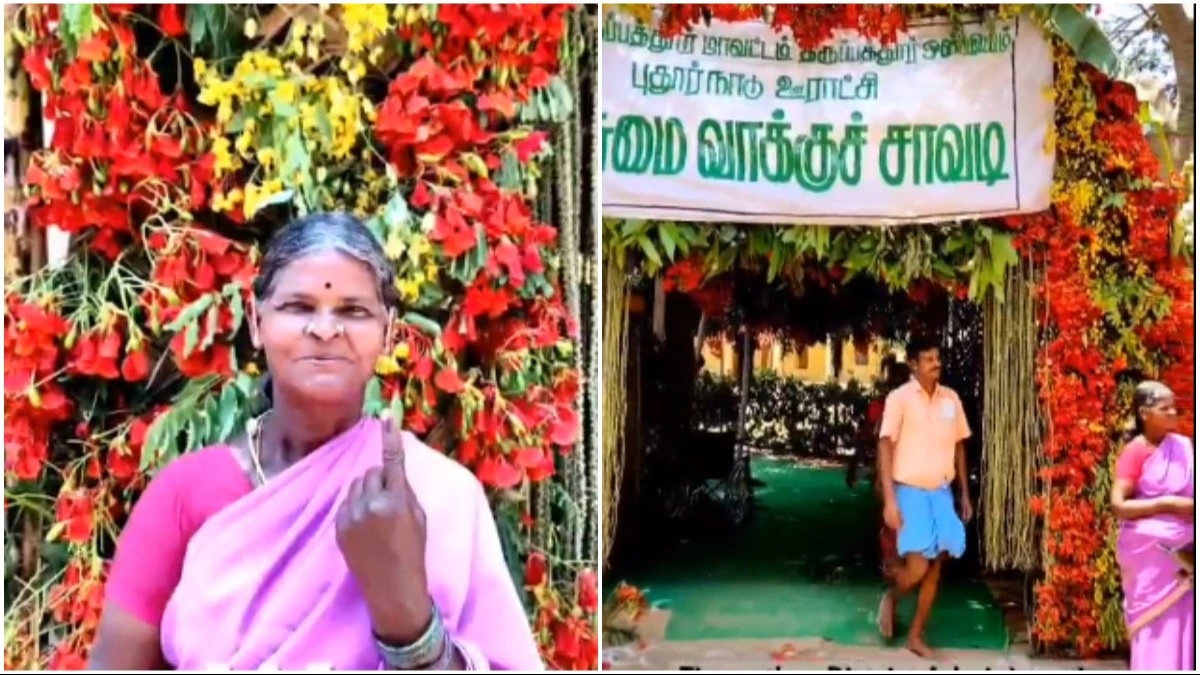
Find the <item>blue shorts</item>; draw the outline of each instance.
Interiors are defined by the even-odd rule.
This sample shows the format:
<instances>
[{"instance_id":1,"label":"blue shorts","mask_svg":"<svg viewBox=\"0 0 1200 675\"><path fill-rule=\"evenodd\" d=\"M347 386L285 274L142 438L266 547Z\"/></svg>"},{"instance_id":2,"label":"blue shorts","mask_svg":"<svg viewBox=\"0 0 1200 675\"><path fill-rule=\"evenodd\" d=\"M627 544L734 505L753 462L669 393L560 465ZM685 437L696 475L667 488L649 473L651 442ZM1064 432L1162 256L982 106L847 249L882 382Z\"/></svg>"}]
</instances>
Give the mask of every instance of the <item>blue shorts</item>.
<instances>
[{"instance_id":1,"label":"blue shorts","mask_svg":"<svg viewBox=\"0 0 1200 675\"><path fill-rule=\"evenodd\" d=\"M912 553L919 553L929 559L936 559L943 551L956 559L964 554L966 546L965 526L956 510L954 497L948 485L935 490L928 490L896 483L895 490L896 500L902 523L897 538L898 553L902 556Z\"/></svg>"}]
</instances>

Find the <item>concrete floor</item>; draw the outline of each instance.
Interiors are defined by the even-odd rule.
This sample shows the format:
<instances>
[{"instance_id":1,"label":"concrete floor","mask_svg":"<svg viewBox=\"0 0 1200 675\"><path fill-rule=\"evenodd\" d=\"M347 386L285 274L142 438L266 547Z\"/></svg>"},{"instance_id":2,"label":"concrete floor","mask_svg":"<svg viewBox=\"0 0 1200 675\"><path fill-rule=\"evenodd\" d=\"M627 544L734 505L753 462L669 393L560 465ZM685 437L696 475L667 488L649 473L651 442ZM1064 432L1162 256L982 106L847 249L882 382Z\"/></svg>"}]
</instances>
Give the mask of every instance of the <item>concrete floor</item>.
<instances>
[{"instance_id":1,"label":"concrete floor","mask_svg":"<svg viewBox=\"0 0 1200 675\"><path fill-rule=\"evenodd\" d=\"M665 641L663 637L670 611L650 610L639 623L640 645L632 644L606 648L602 658L605 670L971 670L975 671L1108 670L1123 670L1128 667L1122 661L1076 661L1030 658L1021 646L1007 651L961 650L939 651L937 661L923 660L904 649L880 645L872 646L839 645L816 638L790 640L743 640Z\"/></svg>"}]
</instances>

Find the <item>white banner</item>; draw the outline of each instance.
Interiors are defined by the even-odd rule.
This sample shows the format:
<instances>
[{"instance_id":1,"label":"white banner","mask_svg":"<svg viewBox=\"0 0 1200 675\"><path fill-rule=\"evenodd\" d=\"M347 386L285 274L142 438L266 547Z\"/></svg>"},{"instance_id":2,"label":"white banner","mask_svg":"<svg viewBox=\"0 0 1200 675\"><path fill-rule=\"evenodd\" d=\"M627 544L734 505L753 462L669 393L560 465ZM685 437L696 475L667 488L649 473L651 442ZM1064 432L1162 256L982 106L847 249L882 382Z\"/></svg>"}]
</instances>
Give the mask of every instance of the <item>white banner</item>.
<instances>
[{"instance_id":1,"label":"white banner","mask_svg":"<svg viewBox=\"0 0 1200 675\"><path fill-rule=\"evenodd\" d=\"M639 219L798 224L883 224L949 221L1034 212L1048 208L1055 161L1046 144L1054 122L1052 54L1039 29L1025 20L968 26L956 37L944 22L912 27L893 45L880 47L847 32L819 50L800 50L787 30L779 34L763 23L720 23L667 39L618 14L610 12L602 32L602 195L604 216Z\"/></svg>"}]
</instances>

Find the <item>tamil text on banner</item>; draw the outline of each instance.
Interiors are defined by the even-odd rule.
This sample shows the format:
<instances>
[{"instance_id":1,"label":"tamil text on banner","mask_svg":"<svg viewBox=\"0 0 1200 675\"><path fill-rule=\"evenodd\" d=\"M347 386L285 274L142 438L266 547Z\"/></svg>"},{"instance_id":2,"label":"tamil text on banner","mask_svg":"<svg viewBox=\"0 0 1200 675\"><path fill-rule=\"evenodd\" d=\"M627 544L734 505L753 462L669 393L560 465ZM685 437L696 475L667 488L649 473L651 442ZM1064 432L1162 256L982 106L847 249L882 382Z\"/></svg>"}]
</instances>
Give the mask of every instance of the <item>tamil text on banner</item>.
<instances>
[{"instance_id":1,"label":"tamil text on banner","mask_svg":"<svg viewBox=\"0 0 1200 675\"><path fill-rule=\"evenodd\" d=\"M956 31L944 22L913 26L892 45L873 44L848 32L820 50L800 50L788 31L777 33L764 23L715 23L669 39L616 13L610 13L603 28L602 126L603 210L606 217L783 224L882 224L950 221L1039 211L1048 208L1055 160L1047 148L1054 120L1052 55L1040 31L1025 19L966 25Z\"/></svg>"}]
</instances>

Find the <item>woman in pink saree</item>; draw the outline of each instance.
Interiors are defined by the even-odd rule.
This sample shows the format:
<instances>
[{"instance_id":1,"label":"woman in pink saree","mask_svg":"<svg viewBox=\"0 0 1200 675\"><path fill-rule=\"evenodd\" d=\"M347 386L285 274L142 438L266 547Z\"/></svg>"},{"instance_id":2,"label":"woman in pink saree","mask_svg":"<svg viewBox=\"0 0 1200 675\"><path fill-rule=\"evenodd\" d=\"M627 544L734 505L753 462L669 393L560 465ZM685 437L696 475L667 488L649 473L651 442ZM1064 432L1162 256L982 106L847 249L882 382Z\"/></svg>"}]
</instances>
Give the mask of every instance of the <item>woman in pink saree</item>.
<instances>
[{"instance_id":1,"label":"woman in pink saree","mask_svg":"<svg viewBox=\"0 0 1200 675\"><path fill-rule=\"evenodd\" d=\"M305 217L280 231L263 259L251 314L251 339L265 354L270 377L265 389L270 407L237 439L181 457L160 471L139 500L122 532L106 588L106 604L89 667L106 670L280 669L285 670L540 670L544 669L515 585L509 573L486 496L472 473L388 422L362 416L365 389L380 355L391 348L389 334L398 301L390 265L370 231L356 219L335 213Z\"/></svg>"},{"instance_id":2,"label":"woman in pink saree","mask_svg":"<svg viewBox=\"0 0 1200 675\"><path fill-rule=\"evenodd\" d=\"M1177 433L1174 395L1163 383L1145 382L1138 386L1133 397L1138 435L1119 455L1110 502L1120 522L1116 554L1121 571L1127 627L1131 645L1131 669L1135 671L1195 671L1195 614L1193 569L1189 560L1194 560L1195 461L1192 442Z\"/></svg>"}]
</instances>

